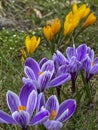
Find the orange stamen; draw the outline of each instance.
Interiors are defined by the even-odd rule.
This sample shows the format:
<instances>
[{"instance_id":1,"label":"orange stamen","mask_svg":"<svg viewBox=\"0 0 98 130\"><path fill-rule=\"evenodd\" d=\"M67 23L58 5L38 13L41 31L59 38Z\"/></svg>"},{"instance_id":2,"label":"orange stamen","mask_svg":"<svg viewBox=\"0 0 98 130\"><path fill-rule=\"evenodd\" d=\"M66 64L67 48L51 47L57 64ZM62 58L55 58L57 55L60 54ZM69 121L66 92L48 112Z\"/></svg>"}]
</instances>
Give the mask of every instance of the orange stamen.
<instances>
[{"instance_id":1,"label":"orange stamen","mask_svg":"<svg viewBox=\"0 0 98 130\"><path fill-rule=\"evenodd\" d=\"M56 110L52 110L51 114L49 118L51 120L53 120L56 116L57 115Z\"/></svg>"},{"instance_id":2,"label":"orange stamen","mask_svg":"<svg viewBox=\"0 0 98 130\"><path fill-rule=\"evenodd\" d=\"M18 111L24 110L25 112L26 108L27 107L20 105L22 106L18 106Z\"/></svg>"},{"instance_id":3,"label":"orange stamen","mask_svg":"<svg viewBox=\"0 0 98 130\"><path fill-rule=\"evenodd\" d=\"M41 71L37 74L40 75L44 72Z\"/></svg>"}]
</instances>

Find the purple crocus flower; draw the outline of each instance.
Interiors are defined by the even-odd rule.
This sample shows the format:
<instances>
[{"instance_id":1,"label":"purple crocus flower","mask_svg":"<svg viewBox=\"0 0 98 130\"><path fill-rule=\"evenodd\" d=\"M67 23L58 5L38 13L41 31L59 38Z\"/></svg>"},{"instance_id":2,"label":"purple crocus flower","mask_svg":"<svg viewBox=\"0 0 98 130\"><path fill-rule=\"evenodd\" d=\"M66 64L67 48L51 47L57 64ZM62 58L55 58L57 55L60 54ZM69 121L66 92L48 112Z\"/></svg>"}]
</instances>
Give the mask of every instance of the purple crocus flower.
<instances>
[{"instance_id":1,"label":"purple crocus flower","mask_svg":"<svg viewBox=\"0 0 98 130\"><path fill-rule=\"evenodd\" d=\"M59 106L59 103L57 97L54 95L50 96L45 104L44 94L42 93L40 93L38 97L39 97L38 100L37 110L40 111L40 108L44 106L48 111L49 113L49 118L44 122L44 126L49 130L60 130L63 126L63 122L64 122L70 118L73 114L75 112L76 106L76 101L74 99L70 99L63 101Z\"/></svg>"},{"instance_id":2,"label":"purple crocus flower","mask_svg":"<svg viewBox=\"0 0 98 130\"><path fill-rule=\"evenodd\" d=\"M91 79L93 75L98 74L98 58L97 56L94 60L94 52L89 46L87 49L87 56L85 60L84 61L83 65L86 75L86 80L87 82Z\"/></svg>"},{"instance_id":3,"label":"purple crocus flower","mask_svg":"<svg viewBox=\"0 0 98 130\"><path fill-rule=\"evenodd\" d=\"M6 95L7 103L12 115L10 115L6 113L1 110L0 111L0 122L2 123L11 124L15 124L21 126L23 130L25 130L26 129L28 125L38 125L42 123L47 119L48 115L48 111L44 109L41 109L37 114L32 117L32 113L33 115L35 108L36 110L37 98L37 93L35 89L36 89L34 85L30 83L28 83L24 85L21 90L19 96L14 93L15 92L9 91L8 91Z\"/></svg>"},{"instance_id":4,"label":"purple crocus flower","mask_svg":"<svg viewBox=\"0 0 98 130\"><path fill-rule=\"evenodd\" d=\"M76 79L80 71L81 70L82 70L84 60L86 59L87 55L87 48L86 44L83 44L81 45L77 48L75 48L74 44L73 47L68 47L66 50L67 59L60 51L57 50L53 57L53 60L57 67L58 65L60 66L58 70L58 73L67 73L67 72L71 74L72 88L72 92L75 92L75 85Z\"/></svg>"},{"instance_id":5,"label":"purple crocus flower","mask_svg":"<svg viewBox=\"0 0 98 130\"><path fill-rule=\"evenodd\" d=\"M32 58L27 58L25 64L24 71L26 75L26 78L23 78L23 82L25 83L29 81L34 82L38 91L39 92L43 92L44 90L49 88L58 86L68 81L69 79L70 81L70 76L69 74L65 74L59 75L55 77L53 77L54 73L54 64L53 60L48 60L45 58L41 60L39 64Z\"/></svg>"}]
</instances>

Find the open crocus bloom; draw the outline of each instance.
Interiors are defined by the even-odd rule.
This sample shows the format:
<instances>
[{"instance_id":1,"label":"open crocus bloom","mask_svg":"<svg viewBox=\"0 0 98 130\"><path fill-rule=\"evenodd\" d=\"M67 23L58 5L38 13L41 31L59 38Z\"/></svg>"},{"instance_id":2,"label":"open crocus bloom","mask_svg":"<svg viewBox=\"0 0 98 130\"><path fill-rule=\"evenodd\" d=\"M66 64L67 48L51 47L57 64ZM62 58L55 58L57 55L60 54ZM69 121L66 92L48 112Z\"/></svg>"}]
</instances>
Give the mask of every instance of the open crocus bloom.
<instances>
[{"instance_id":1,"label":"open crocus bloom","mask_svg":"<svg viewBox=\"0 0 98 130\"><path fill-rule=\"evenodd\" d=\"M63 101L59 106L59 103L56 96L54 95L50 96L47 101L45 104L45 102L43 93L40 93L38 97L38 103L37 108L40 112L40 108L44 106L48 111L49 113L49 118L44 122L44 126L49 130L60 130L63 126L63 124L62 123L69 119L73 114L75 112L76 106L76 101L74 99L70 99Z\"/></svg>"},{"instance_id":2,"label":"open crocus bloom","mask_svg":"<svg viewBox=\"0 0 98 130\"><path fill-rule=\"evenodd\" d=\"M30 83L31 84L25 84L22 88L20 92L19 96L14 93L15 92L9 91L8 91L6 95L7 101L8 106L12 114L12 116L10 116L10 115L6 113L1 110L0 111L0 122L3 123L11 124L15 124L20 126L24 129L29 125L37 125L43 123L43 121L47 119L48 115L48 111L44 109L41 109L41 111L37 113L37 114L32 117L32 115L36 107L37 101L37 93L34 86Z\"/></svg>"},{"instance_id":3,"label":"open crocus bloom","mask_svg":"<svg viewBox=\"0 0 98 130\"><path fill-rule=\"evenodd\" d=\"M54 72L54 62L52 60L48 60L44 58L44 59L41 60L40 64L39 64L32 58L27 58L25 64L24 70L27 78L23 78L23 82L25 83L29 81L34 82L38 91L42 92L46 89L51 87L55 87L60 85L66 82L70 79L70 77L67 73L67 75L65 74L59 75L53 78Z\"/></svg>"}]
</instances>

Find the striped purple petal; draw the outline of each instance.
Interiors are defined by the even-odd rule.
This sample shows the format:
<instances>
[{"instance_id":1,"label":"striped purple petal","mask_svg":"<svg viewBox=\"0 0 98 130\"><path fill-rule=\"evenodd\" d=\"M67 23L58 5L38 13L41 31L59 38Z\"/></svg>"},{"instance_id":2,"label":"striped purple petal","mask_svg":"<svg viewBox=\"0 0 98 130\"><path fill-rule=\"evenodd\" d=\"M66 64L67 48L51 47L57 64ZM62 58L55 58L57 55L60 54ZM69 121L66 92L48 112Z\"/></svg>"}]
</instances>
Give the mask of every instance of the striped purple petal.
<instances>
[{"instance_id":1,"label":"striped purple petal","mask_svg":"<svg viewBox=\"0 0 98 130\"><path fill-rule=\"evenodd\" d=\"M30 116L28 112L24 111L20 111L20 112L17 111L13 113L12 116L13 118L17 123L19 125L23 128L26 128L24 127L28 125L30 120Z\"/></svg>"},{"instance_id":2,"label":"striped purple petal","mask_svg":"<svg viewBox=\"0 0 98 130\"><path fill-rule=\"evenodd\" d=\"M51 60L47 60L49 61L45 62L41 68L41 71L44 72L45 71L49 71L51 73L51 77L53 75L54 71L54 62Z\"/></svg>"},{"instance_id":3,"label":"striped purple petal","mask_svg":"<svg viewBox=\"0 0 98 130\"><path fill-rule=\"evenodd\" d=\"M63 125L61 122L54 120L47 120L44 124L45 127L49 130L61 130L61 129Z\"/></svg>"},{"instance_id":4,"label":"striped purple petal","mask_svg":"<svg viewBox=\"0 0 98 130\"><path fill-rule=\"evenodd\" d=\"M31 83L35 80L33 80L29 78L23 77L22 80L23 83L25 84L29 82L31 82Z\"/></svg>"},{"instance_id":5,"label":"striped purple petal","mask_svg":"<svg viewBox=\"0 0 98 130\"><path fill-rule=\"evenodd\" d=\"M39 76L38 81L40 87L40 91L43 92L46 88L49 82L51 77L51 73L47 71L44 72Z\"/></svg>"},{"instance_id":6,"label":"striped purple petal","mask_svg":"<svg viewBox=\"0 0 98 130\"><path fill-rule=\"evenodd\" d=\"M21 104L24 106L26 106L27 102L29 96L32 91L32 90L36 90L36 86L32 83L34 82L28 82L21 88L19 96L20 98Z\"/></svg>"},{"instance_id":7,"label":"striped purple petal","mask_svg":"<svg viewBox=\"0 0 98 130\"><path fill-rule=\"evenodd\" d=\"M54 79L49 82L51 83L49 83L47 88L55 87L63 84L67 82L71 79L71 77L69 73L65 73L65 74L60 75L55 78Z\"/></svg>"},{"instance_id":8,"label":"striped purple petal","mask_svg":"<svg viewBox=\"0 0 98 130\"><path fill-rule=\"evenodd\" d=\"M75 46L71 47L67 47L66 52L66 54L68 58L69 59L74 56L76 56L76 53Z\"/></svg>"},{"instance_id":9,"label":"striped purple petal","mask_svg":"<svg viewBox=\"0 0 98 130\"><path fill-rule=\"evenodd\" d=\"M52 59L54 62L55 71L57 71L60 65L61 65L59 59L55 53L52 57Z\"/></svg>"},{"instance_id":10,"label":"striped purple petal","mask_svg":"<svg viewBox=\"0 0 98 130\"><path fill-rule=\"evenodd\" d=\"M89 57L91 60L92 62L94 58L94 51L89 47L87 47L87 53Z\"/></svg>"},{"instance_id":11,"label":"striped purple petal","mask_svg":"<svg viewBox=\"0 0 98 130\"><path fill-rule=\"evenodd\" d=\"M45 98L44 93L41 92L38 96L37 104L36 108L39 112L44 105L45 107Z\"/></svg>"},{"instance_id":12,"label":"striped purple petal","mask_svg":"<svg viewBox=\"0 0 98 130\"><path fill-rule=\"evenodd\" d=\"M7 101L8 106L10 110L12 113L18 110L18 106L20 106L21 105L19 97L13 92L12 91L8 91L6 95Z\"/></svg>"},{"instance_id":13,"label":"striped purple petal","mask_svg":"<svg viewBox=\"0 0 98 130\"><path fill-rule=\"evenodd\" d=\"M61 65L58 69L58 75L60 75L68 72L69 70L68 65L64 64L66 65Z\"/></svg>"},{"instance_id":14,"label":"striped purple petal","mask_svg":"<svg viewBox=\"0 0 98 130\"><path fill-rule=\"evenodd\" d=\"M30 123L30 125L34 124L32 125L38 125L44 123L44 120L45 122L48 118L48 111L44 109L40 111L33 117L33 118Z\"/></svg>"},{"instance_id":15,"label":"striped purple petal","mask_svg":"<svg viewBox=\"0 0 98 130\"><path fill-rule=\"evenodd\" d=\"M57 120L61 122L63 122L67 120L72 116L75 111L76 107L76 101L73 99L69 99L67 100L66 100L60 105L59 110L57 116L55 120Z\"/></svg>"},{"instance_id":16,"label":"striped purple petal","mask_svg":"<svg viewBox=\"0 0 98 130\"><path fill-rule=\"evenodd\" d=\"M35 109L37 102L37 93L34 89L30 94L28 98L26 109L31 116L32 116L33 113Z\"/></svg>"},{"instance_id":17,"label":"striped purple petal","mask_svg":"<svg viewBox=\"0 0 98 130\"><path fill-rule=\"evenodd\" d=\"M54 95L53 95L49 97L46 103L45 107L50 113L51 115L52 111L55 111L57 114L59 107L59 105L57 97Z\"/></svg>"},{"instance_id":18,"label":"striped purple petal","mask_svg":"<svg viewBox=\"0 0 98 130\"><path fill-rule=\"evenodd\" d=\"M69 68L69 72L71 73L78 72L79 73L80 68L81 70L82 65L80 61L79 62L75 56L74 56L70 59Z\"/></svg>"},{"instance_id":19,"label":"striped purple petal","mask_svg":"<svg viewBox=\"0 0 98 130\"><path fill-rule=\"evenodd\" d=\"M68 61L62 53L58 50L56 51L56 55L58 59L58 61L59 61L61 65L66 64Z\"/></svg>"},{"instance_id":20,"label":"striped purple petal","mask_svg":"<svg viewBox=\"0 0 98 130\"><path fill-rule=\"evenodd\" d=\"M39 64L32 58L28 57L30 58L27 58L25 62L25 66L26 66L30 67L33 71L35 75L35 76L37 80L39 75L38 74L40 70Z\"/></svg>"},{"instance_id":21,"label":"striped purple petal","mask_svg":"<svg viewBox=\"0 0 98 130\"><path fill-rule=\"evenodd\" d=\"M86 57L87 51L87 45L85 44L80 45L76 50L77 52L77 58L80 62L81 61Z\"/></svg>"},{"instance_id":22,"label":"striped purple petal","mask_svg":"<svg viewBox=\"0 0 98 130\"><path fill-rule=\"evenodd\" d=\"M87 56L83 63L83 67L86 72L89 73L91 69L91 59Z\"/></svg>"},{"instance_id":23,"label":"striped purple petal","mask_svg":"<svg viewBox=\"0 0 98 130\"><path fill-rule=\"evenodd\" d=\"M33 71L30 67L26 66L24 67L24 71L26 75L26 77L27 77L33 80L37 80L36 79L35 75Z\"/></svg>"},{"instance_id":24,"label":"striped purple petal","mask_svg":"<svg viewBox=\"0 0 98 130\"><path fill-rule=\"evenodd\" d=\"M39 63L40 69L42 67L44 63L48 61L48 59L46 58L45 58L41 59L41 61Z\"/></svg>"},{"instance_id":25,"label":"striped purple petal","mask_svg":"<svg viewBox=\"0 0 98 130\"><path fill-rule=\"evenodd\" d=\"M4 112L0 110L0 123L15 124L18 124L16 122L11 116Z\"/></svg>"},{"instance_id":26,"label":"striped purple petal","mask_svg":"<svg viewBox=\"0 0 98 130\"><path fill-rule=\"evenodd\" d=\"M90 73L96 75L94 74L98 74L98 64L95 64L90 71Z\"/></svg>"}]
</instances>

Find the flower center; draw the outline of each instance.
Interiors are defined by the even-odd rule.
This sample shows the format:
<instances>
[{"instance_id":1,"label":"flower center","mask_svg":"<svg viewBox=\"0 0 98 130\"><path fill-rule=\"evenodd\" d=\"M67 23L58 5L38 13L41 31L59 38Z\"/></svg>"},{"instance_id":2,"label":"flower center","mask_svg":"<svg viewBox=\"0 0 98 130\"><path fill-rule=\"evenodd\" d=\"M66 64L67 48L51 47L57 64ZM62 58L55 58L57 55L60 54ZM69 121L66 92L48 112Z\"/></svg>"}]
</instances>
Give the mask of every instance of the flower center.
<instances>
[{"instance_id":1,"label":"flower center","mask_svg":"<svg viewBox=\"0 0 98 130\"><path fill-rule=\"evenodd\" d=\"M95 64L94 60L92 63L92 66L96 65Z\"/></svg>"},{"instance_id":2,"label":"flower center","mask_svg":"<svg viewBox=\"0 0 98 130\"><path fill-rule=\"evenodd\" d=\"M22 106L18 106L18 111L24 110L25 112L26 108L27 107L20 105Z\"/></svg>"},{"instance_id":3,"label":"flower center","mask_svg":"<svg viewBox=\"0 0 98 130\"><path fill-rule=\"evenodd\" d=\"M56 110L52 110L51 114L49 118L51 120L53 120L56 116L57 115Z\"/></svg>"},{"instance_id":4,"label":"flower center","mask_svg":"<svg viewBox=\"0 0 98 130\"><path fill-rule=\"evenodd\" d=\"M40 75L44 72L41 71L37 74Z\"/></svg>"}]
</instances>

